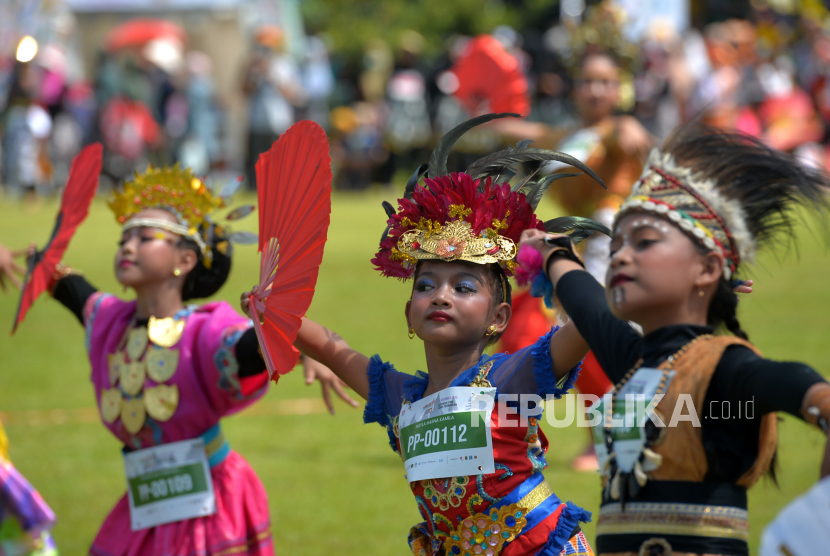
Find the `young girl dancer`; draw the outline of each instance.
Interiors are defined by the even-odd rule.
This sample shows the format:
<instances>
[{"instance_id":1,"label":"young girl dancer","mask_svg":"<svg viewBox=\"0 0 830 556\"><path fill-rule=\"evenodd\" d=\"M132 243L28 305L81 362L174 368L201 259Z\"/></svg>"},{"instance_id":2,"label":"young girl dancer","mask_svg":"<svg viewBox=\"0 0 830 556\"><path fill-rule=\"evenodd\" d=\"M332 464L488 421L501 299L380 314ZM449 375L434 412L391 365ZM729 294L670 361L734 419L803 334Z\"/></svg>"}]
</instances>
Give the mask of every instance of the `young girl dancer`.
<instances>
[{"instance_id":1,"label":"young girl dancer","mask_svg":"<svg viewBox=\"0 0 830 556\"><path fill-rule=\"evenodd\" d=\"M200 306L184 304L189 300L213 296L227 279L231 265L233 233L213 223L210 217L223 202L189 171L176 168L150 169L125 185L109 204L123 228L114 262L116 277L123 286L135 290L136 301L125 301L96 289L74 270L58 265L52 290L54 297L74 313L85 328L96 396L104 425L123 443L129 489L106 519L89 552L96 556L270 555L274 553L266 493L256 474L239 454L231 450L218 422L250 405L265 393L269 380L252 324L224 302L213 302ZM190 441L184 453L175 453L169 446L180 441ZM148 502L166 502L165 510L146 510ZM164 463L172 460L178 465L172 472Z\"/></svg>"},{"instance_id":2,"label":"young girl dancer","mask_svg":"<svg viewBox=\"0 0 830 556\"><path fill-rule=\"evenodd\" d=\"M428 369L413 375L400 373L378 356L369 357L351 349L340 336L305 318L296 345L305 353L328 366L368 402L363 416L366 423L379 423L387 429L391 448L403 458L409 483L424 521L412 528L408 542L415 555L456 555L593 554L578 525L590 515L571 502L562 503L542 476L548 442L537 421L542 408L530 408L533 416L516 415L519 394L560 396L572 387L587 348L571 325L549 331L534 344L511 355L486 356L483 350L497 339L511 318L511 294L507 278L515 267L516 242L523 230L544 228L525 195L490 177L501 173L506 163L495 154L472 165L466 173L447 173L445 160L449 145L463 132L455 129L435 148L424 187L414 187L421 172L415 175L397 213L389 206L389 228L372 263L386 276L414 280L411 297L404 310L410 337L423 340ZM459 413L472 407L471 391L490 393L495 399L487 441L471 445L472 421L457 420ZM508 159L533 154L522 147L505 153ZM535 189L537 202L544 189ZM447 423L432 431L434 423Z\"/></svg>"},{"instance_id":3,"label":"young girl dancer","mask_svg":"<svg viewBox=\"0 0 830 556\"><path fill-rule=\"evenodd\" d=\"M769 361L749 342L736 317L737 300L731 282L744 263L752 261L756 250L792 233L792 204L827 208L828 178L799 166L792 158L749 138L691 124L675 131L660 151L653 152L642 175L616 218L606 292L575 262L565 240L534 231L527 232L521 244L539 250L557 296L615 385L612 408L605 407L595 432L604 485L596 541L598 553L617 556L687 554L748 555L747 491L765 473L773 474L776 443L776 411L785 411L826 429L830 411L830 386L812 369L802 363ZM624 417L636 409L626 394L644 394L647 403L655 394L657 419L625 421ZM626 321L639 322L645 335L641 338ZM826 454L821 474L830 473L830 455ZM733 335L712 335L723 324ZM728 407L733 418L723 419Z\"/></svg>"}]
</instances>

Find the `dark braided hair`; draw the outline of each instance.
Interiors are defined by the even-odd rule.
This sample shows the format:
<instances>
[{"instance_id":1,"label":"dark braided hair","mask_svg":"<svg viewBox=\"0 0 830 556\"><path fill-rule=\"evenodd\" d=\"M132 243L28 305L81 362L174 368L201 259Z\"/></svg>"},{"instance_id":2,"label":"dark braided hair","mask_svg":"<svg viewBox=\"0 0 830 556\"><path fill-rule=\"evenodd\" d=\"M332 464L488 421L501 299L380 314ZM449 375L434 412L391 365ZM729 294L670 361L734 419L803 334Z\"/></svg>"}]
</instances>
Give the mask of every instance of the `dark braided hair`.
<instances>
[{"instance_id":1,"label":"dark braided hair","mask_svg":"<svg viewBox=\"0 0 830 556\"><path fill-rule=\"evenodd\" d=\"M204 258L198 245L191 239L182 237L176 246L180 248L193 250L197 257L197 262L193 269L186 275L182 289L182 301L210 297L218 291L226 281L230 273L231 265L232 245L223 237L215 234L210 246L213 257L211 267L207 268L204 264ZM227 245L224 255L217 249L217 245L224 241Z\"/></svg>"},{"instance_id":2,"label":"dark braided hair","mask_svg":"<svg viewBox=\"0 0 830 556\"><path fill-rule=\"evenodd\" d=\"M721 279L709 306L707 314L707 322L709 326L716 327L722 324L733 334L737 337L748 341L748 335L742 330L736 314L737 307L739 299L732 286L728 281Z\"/></svg>"}]
</instances>

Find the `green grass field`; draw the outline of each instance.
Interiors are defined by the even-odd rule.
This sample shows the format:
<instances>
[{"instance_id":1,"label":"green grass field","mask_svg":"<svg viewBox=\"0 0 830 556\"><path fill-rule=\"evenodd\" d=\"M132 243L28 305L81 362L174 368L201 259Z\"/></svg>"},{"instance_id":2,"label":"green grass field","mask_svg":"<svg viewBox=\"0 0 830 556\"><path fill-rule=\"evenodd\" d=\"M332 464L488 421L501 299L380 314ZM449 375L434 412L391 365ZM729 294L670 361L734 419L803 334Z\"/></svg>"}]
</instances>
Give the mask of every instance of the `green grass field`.
<instances>
[{"instance_id":1,"label":"green grass field","mask_svg":"<svg viewBox=\"0 0 830 556\"><path fill-rule=\"evenodd\" d=\"M305 387L300 372L286 375L257 406L223 422L230 444L253 465L268 490L276 549L282 555L383 555L408 553L406 538L410 526L420 520L397 456L389 449L385 431L376 425L362 426L362 412L339 403L337 416L327 415L318 401L319 387ZM54 533L63 555L84 555L106 514L124 492L125 484L118 442L98 423L80 324L61 305L45 296L36 304L14 338L0 333L0 413L10 438L12 461L42 493L60 518ZM369 264L384 226L380 192L335 196L328 243L316 295L308 316L341 333L354 347L368 354L379 353L402 370L413 372L425 365L421 344L407 339L403 308L409 292L406 285L379 276ZM825 374L830 370L830 293L827 289L830 255L807 233L801 233L800 259L791 254L782 261L762 256L760 268L753 270L757 291L741 301L740 316L744 329L769 358L804 361ZM750 494L750 510L753 553L764 525L788 502L815 483L824 442L821 434L785 415L780 428L780 489L764 479ZM103 290L118 292L111 265L120 231L102 200L98 198L65 257L66 263L84 271L90 281ZM572 473L568 462L583 449L589 435L583 430L545 428L550 441L548 479L559 496L596 512L599 499L599 480L595 474ZM0 201L0 242L15 248L33 240L42 246L51 230L57 203L50 200L38 208ZM239 247L232 274L219 296L237 307L239 295L258 281L258 258L253 247ZM0 322L10 330L18 296L0 296ZM543 205L542 217L554 217L554 205ZM255 216L238 227L256 227ZM585 532L593 539L593 524Z\"/></svg>"}]
</instances>

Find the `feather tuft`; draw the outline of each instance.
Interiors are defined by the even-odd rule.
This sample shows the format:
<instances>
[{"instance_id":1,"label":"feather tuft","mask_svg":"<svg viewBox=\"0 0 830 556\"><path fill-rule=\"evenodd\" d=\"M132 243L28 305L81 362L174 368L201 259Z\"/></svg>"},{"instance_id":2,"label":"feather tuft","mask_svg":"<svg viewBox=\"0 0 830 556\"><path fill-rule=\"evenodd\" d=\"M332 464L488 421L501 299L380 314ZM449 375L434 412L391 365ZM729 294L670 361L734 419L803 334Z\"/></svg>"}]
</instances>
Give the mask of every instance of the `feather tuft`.
<instances>
[{"instance_id":1,"label":"feather tuft","mask_svg":"<svg viewBox=\"0 0 830 556\"><path fill-rule=\"evenodd\" d=\"M488 114L473 118L457 126L443 136L439 141L431 155L428 166L428 174L430 178L434 178L448 174L447 164L447 160L452 147L458 140L462 136L471 129L477 126L490 121L507 117L520 117L520 114L506 113L499 114Z\"/></svg>"},{"instance_id":2,"label":"feather tuft","mask_svg":"<svg viewBox=\"0 0 830 556\"><path fill-rule=\"evenodd\" d=\"M611 237L611 230L602 224L591 219L577 216L565 216L546 221L544 224L545 230L549 233L559 234L564 233L570 233L571 241L575 245L588 238L596 232L598 232Z\"/></svg>"}]
</instances>

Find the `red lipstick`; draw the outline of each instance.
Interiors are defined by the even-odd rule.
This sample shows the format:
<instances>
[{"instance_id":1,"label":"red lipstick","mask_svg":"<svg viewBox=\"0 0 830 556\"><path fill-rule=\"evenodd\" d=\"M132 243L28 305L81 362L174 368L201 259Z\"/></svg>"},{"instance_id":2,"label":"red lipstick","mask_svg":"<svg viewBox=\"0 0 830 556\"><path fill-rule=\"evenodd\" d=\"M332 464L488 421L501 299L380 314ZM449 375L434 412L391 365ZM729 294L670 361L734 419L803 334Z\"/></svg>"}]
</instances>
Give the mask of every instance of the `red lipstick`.
<instances>
[{"instance_id":1,"label":"red lipstick","mask_svg":"<svg viewBox=\"0 0 830 556\"><path fill-rule=\"evenodd\" d=\"M427 319L437 322L449 322L454 319L448 314L442 311L434 311L427 316Z\"/></svg>"},{"instance_id":2,"label":"red lipstick","mask_svg":"<svg viewBox=\"0 0 830 556\"><path fill-rule=\"evenodd\" d=\"M614 287L622 285L625 283L633 281L633 278L630 277L623 274L616 274L611 279L609 287Z\"/></svg>"}]
</instances>

